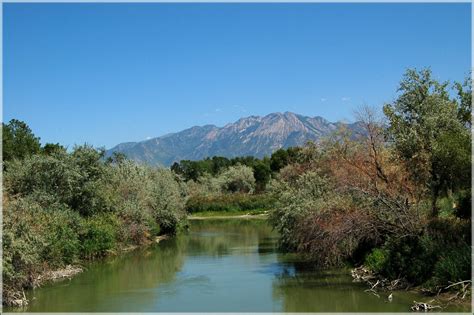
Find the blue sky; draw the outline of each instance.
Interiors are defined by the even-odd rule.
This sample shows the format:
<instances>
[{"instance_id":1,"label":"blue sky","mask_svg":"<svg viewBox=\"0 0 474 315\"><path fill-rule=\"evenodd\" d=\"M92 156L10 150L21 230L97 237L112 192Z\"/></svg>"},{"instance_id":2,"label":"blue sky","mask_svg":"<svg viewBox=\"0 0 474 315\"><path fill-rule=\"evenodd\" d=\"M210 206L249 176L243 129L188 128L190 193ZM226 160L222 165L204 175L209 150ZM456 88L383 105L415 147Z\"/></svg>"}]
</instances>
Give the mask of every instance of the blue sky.
<instances>
[{"instance_id":1,"label":"blue sky","mask_svg":"<svg viewBox=\"0 0 474 315\"><path fill-rule=\"evenodd\" d=\"M85 143L109 148L121 142L142 140L197 125L214 124L221 126L245 116L289 111L312 116L320 115L331 121L353 120L353 110L362 104L379 106L395 98L397 86L406 68L430 66L437 78L462 81L471 68L471 4L170 4L4 4L4 85L3 120L15 118L26 121L43 142L57 142L69 146Z\"/></svg>"}]
</instances>

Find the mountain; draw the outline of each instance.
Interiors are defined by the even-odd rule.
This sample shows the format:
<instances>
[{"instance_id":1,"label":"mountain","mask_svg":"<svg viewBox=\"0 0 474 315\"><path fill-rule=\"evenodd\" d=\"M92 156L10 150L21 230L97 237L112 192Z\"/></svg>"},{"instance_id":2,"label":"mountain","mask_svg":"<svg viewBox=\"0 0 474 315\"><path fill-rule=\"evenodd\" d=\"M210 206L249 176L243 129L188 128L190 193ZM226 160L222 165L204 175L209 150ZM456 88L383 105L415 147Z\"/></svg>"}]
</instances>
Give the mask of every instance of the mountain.
<instances>
[{"instance_id":1,"label":"mountain","mask_svg":"<svg viewBox=\"0 0 474 315\"><path fill-rule=\"evenodd\" d=\"M121 152L131 159L148 164L170 166L173 162L185 159L198 160L206 157L217 156L233 157L249 155L259 157L268 156L277 149L303 145L308 141L317 141L321 138L328 135L345 123L332 123L321 117L310 117L288 112L284 113L272 113L263 117L257 116L245 117L221 127L213 125L197 126L175 133L171 133L163 136L140 142L128 142L120 144L107 151L105 156L111 156L113 152ZM349 129L354 131L361 130L361 126L358 122L346 125Z\"/></svg>"}]
</instances>

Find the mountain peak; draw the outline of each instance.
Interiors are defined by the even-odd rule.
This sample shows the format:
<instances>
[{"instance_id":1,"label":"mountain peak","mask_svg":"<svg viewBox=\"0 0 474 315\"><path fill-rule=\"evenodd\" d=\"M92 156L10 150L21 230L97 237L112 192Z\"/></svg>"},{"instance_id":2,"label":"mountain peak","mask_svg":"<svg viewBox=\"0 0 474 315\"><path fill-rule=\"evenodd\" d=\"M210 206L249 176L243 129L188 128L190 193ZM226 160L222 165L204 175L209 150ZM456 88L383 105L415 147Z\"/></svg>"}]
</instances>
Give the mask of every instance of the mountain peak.
<instances>
[{"instance_id":1,"label":"mountain peak","mask_svg":"<svg viewBox=\"0 0 474 315\"><path fill-rule=\"evenodd\" d=\"M317 142L320 138L328 135L336 129L340 123L332 123L321 117L310 117L287 111L283 113L277 112L262 116L250 116L241 118L220 128L214 125L195 126L176 133L172 133L145 141L140 142L119 144L106 152L106 157L117 151L136 161L154 165L161 165L168 166L183 159L198 160L206 157L217 156L233 157L249 155L259 157L267 156L281 147L300 146L309 141Z\"/></svg>"}]
</instances>

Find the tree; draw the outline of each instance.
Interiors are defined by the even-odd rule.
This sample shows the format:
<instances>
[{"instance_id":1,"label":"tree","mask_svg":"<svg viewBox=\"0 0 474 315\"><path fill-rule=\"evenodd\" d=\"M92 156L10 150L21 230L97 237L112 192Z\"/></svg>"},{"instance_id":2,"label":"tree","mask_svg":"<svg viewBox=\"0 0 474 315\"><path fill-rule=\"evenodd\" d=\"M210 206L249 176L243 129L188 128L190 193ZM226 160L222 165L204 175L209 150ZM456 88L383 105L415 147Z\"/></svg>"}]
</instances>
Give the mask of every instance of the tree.
<instances>
[{"instance_id":1,"label":"tree","mask_svg":"<svg viewBox=\"0 0 474 315\"><path fill-rule=\"evenodd\" d=\"M224 169L228 168L229 167L231 163L229 159L225 157L215 156L213 157L212 158L212 173L214 176L218 174Z\"/></svg>"},{"instance_id":2,"label":"tree","mask_svg":"<svg viewBox=\"0 0 474 315\"><path fill-rule=\"evenodd\" d=\"M252 168L244 165L238 165L234 166L230 166L227 170L220 174L217 180L221 187L222 191L236 193L234 192L252 193L255 188L255 180Z\"/></svg>"},{"instance_id":3,"label":"tree","mask_svg":"<svg viewBox=\"0 0 474 315\"><path fill-rule=\"evenodd\" d=\"M267 160L264 160L256 162L253 167L253 171L256 183L256 186L258 191L262 191L264 190L266 185L269 181L271 176L271 169L269 164L268 157Z\"/></svg>"},{"instance_id":4,"label":"tree","mask_svg":"<svg viewBox=\"0 0 474 315\"><path fill-rule=\"evenodd\" d=\"M17 119L13 119L6 125L2 123L3 137L3 161L9 161L15 159L23 159L40 151L40 138L36 137L26 123Z\"/></svg>"},{"instance_id":5,"label":"tree","mask_svg":"<svg viewBox=\"0 0 474 315\"><path fill-rule=\"evenodd\" d=\"M447 82L441 83L432 78L431 69L424 69L420 71L408 70L401 82L398 91L402 93L392 104L384 105L384 112L390 123L388 133L398 155L407 165L415 182L428 188L431 192L432 210L432 216L437 216L438 210L436 203L439 196L450 188L458 179L451 175L470 171L470 167L466 168L467 163L459 162L453 165L450 160L450 156L456 156L460 154L466 159L464 152L470 150L470 133L467 126L466 108L471 107L466 103L468 98L461 88L461 105L455 100L450 99L447 87ZM452 137L456 138L455 145L450 145L450 154L446 152L445 147Z\"/></svg>"},{"instance_id":6,"label":"tree","mask_svg":"<svg viewBox=\"0 0 474 315\"><path fill-rule=\"evenodd\" d=\"M113 152L112 155L107 158L106 161L107 164L120 164L128 160L126 155L124 153L116 151L117 152ZM174 164L173 165L174 167Z\"/></svg>"},{"instance_id":7,"label":"tree","mask_svg":"<svg viewBox=\"0 0 474 315\"><path fill-rule=\"evenodd\" d=\"M472 81L469 77L465 79L463 84L457 82L453 85L457 91L458 101L458 119L469 127L471 127L471 121L472 99Z\"/></svg>"},{"instance_id":8,"label":"tree","mask_svg":"<svg viewBox=\"0 0 474 315\"><path fill-rule=\"evenodd\" d=\"M43 154L50 155L57 153L61 153L59 152L65 153L67 149L58 143L55 144L51 143L46 143L41 150Z\"/></svg>"},{"instance_id":9,"label":"tree","mask_svg":"<svg viewBox=\"0 0 474 315\"><path fill-rule=\"evenodd\" d=\"M272 154L270 160L270 166L272 171L277 172L281 169L288 164L289 159L287 150L283 149L279 149Z\"/></svg>"}]
</instances>

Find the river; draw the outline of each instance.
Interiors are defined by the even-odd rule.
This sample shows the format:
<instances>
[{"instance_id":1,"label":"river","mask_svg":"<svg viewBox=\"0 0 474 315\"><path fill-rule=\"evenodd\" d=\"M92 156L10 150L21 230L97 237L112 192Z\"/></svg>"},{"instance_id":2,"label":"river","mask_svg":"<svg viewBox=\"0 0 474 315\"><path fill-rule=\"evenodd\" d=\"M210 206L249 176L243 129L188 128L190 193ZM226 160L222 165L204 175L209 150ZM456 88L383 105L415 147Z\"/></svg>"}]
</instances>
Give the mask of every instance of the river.
<instances>
[{"instance_id":1,"label":"river","mask_svg":"<svg viewBox=\"0 0 474 315\"><path fill-rule=\"evenodd\" d=\"M410 292L393 292L393 302L387 301L387 294L381 293L379 298L364 291L367 287L363 284L353 283L347 269L320 271L313 269L298 256L278 253L276 249L277 236L264 220L233 219L229 220L191 220L189 232L154 245L100 261L88 264L85 272L70 280L49 284L28 293L30 304L25 310L29 312L181 312L397 312L407 312L413 300L425 301L430 299Z\"/></svg>"}]
</instances>

